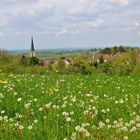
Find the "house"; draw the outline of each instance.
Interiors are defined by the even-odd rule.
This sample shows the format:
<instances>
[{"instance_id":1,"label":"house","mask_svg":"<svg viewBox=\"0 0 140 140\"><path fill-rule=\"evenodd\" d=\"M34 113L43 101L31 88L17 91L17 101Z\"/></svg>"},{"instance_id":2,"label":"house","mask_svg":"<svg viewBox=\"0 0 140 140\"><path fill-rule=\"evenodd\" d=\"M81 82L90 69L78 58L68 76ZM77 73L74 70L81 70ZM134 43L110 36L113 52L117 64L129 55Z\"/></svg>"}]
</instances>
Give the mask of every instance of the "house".
<instances>
[{"instance_id":1,"label":"house","mask_svg":"<svg viewBox=\"0 0 140 140\"><path fill-rule=\"evenodd\" d=\"M127 53L121 53L111 54L107 54L95 53L91 53L88 55L88 59L91 63L93 61L97 61L98 62L102 56L102 58L103 58L105 62L111 62L122 56L125 56L129 54Z\"/></svg>"}]
</instances>

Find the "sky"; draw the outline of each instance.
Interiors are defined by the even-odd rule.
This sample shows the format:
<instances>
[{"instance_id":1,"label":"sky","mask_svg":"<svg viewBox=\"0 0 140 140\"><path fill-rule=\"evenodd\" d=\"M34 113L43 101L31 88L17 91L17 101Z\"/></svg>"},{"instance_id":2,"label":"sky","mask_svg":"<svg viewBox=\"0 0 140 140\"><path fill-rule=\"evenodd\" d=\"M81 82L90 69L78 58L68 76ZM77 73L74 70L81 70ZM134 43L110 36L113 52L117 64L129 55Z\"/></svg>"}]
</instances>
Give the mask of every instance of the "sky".
<instances>
[{"instance_id":1,"label":"sky","mask_svg":"<svg viewBox=\"0 0 140 140\"><path fill-rule=\"evenodd\" d=\"M72 48L87 48L106 47L110 47L114 45L125 45L134 46L140 47L140 0L0 0L0 48L8 50L9 49L30 49L31 40L31 36L34 36L35 49L39 49Z\"/></svg>"}]
</instances>

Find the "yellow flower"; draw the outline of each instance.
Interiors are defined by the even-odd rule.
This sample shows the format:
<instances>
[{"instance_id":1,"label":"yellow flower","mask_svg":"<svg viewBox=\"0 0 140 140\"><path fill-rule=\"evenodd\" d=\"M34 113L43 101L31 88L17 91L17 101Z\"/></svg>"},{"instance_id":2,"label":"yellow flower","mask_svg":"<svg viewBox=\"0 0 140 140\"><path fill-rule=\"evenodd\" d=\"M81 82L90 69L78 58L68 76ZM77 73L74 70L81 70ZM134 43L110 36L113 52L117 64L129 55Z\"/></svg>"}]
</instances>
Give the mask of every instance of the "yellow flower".
<instances>
[{"instance_id":1,"label":"yellow flower","mask_svg":"<svg viewBox=\"0 0 140 140\"><path fill-rule=\"evenodd\" d=\"M60 82L65 82L65 80L63 79L61 79Z\"/></svg>"},{"instance_id":2,"label":"yellow flower","mask_svg":"<svg viewBox=\"0 0 140 140\"><path fill-rule=\"evenodd\" d=\"M1 80L0 79L0 84L7 84L9 82Z\"/></svg>"},{"instance_id":3,"label":"yellow flower","mask_svg":"<svg viewBox=\"0 0 140 140\"><path fill-rule=\"evenodd\" d=\"M60 90L56 88L52 89L56 92L58 92Z\"/></svg>"},{"instance_id":4,"label":"yellow flower","mask_svg":"<svg viewBox=\"0 0 140 140\"><path fill-rule=\"evenodd\" d=\"M13 77L13 74L10 74L9 77Z\"/></svg>"}]
</instances>

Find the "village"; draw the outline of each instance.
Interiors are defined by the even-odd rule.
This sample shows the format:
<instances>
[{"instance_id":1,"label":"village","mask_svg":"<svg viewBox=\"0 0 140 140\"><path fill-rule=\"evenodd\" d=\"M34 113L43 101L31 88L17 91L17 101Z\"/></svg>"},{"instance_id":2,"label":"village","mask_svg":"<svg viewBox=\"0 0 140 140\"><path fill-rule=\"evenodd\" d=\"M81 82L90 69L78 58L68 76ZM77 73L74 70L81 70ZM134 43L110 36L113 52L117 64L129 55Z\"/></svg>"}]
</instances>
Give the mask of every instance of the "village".
<instances>
[{"instance_id":1,"label":"village","mask_svg":"<svg viewBox=\"0 0 140 140\"><path fill-rule=\"evenodd\" d=\"M110 49L109 51L109 48L102 49L101 51L97 51L89 52L84 54L86 58L87 62L95 62L100 63L100 61L106 62L110 62L109 63L114 61L121 57L126 57L128 55L128 51L125 50L125 47L121 46L120 46L117 51L117 47L115 45L114 50L112 54ZM57 60L55 60L39 59L38 64L40 66L46 67L52 65L57 65L59 63L59 59ZM33 39L33 36L31 39L31 45L30 54L29 54L31 59L32 58L38 57L36 51L35 52L35 47ZM60 58L64 63L66 67L70 65L73 65L75 63L73 59L71 58ZM140 53L138 53L137 56L137 60L140 60ZM21 59L23 61L24 57L25 58L24 54ZM139 48L133 48L131 49L136 49L136 50Z\"/></svg>"}]
</instances>

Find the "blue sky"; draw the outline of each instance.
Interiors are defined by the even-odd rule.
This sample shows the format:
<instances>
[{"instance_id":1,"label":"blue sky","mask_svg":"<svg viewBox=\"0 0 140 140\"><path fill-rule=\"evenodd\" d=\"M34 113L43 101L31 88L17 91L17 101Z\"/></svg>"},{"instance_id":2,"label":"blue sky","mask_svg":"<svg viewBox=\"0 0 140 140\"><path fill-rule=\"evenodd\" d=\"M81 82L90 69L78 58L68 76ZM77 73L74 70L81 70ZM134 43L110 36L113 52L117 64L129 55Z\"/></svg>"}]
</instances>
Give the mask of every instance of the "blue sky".
<instances>
[{"instance_id":1,"label":"blue sky","mask_svg":"<svg viewBox=\"0 0 140 140\"><path fill-rule=\"evenodd\" d=\"M121 45L140 46L140 0L0 0L0 48L5 49L30 49L30 41L32 34L34 37L35 47L38 49L71 48L83 48L106 47L110 47L114 45Z\"/></svg>"}]
</instances>

